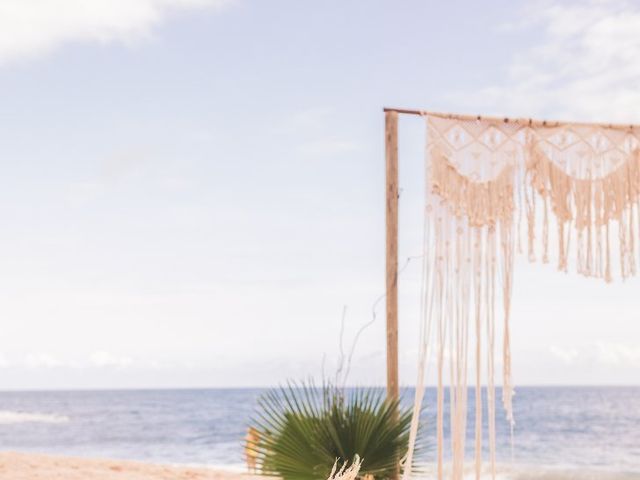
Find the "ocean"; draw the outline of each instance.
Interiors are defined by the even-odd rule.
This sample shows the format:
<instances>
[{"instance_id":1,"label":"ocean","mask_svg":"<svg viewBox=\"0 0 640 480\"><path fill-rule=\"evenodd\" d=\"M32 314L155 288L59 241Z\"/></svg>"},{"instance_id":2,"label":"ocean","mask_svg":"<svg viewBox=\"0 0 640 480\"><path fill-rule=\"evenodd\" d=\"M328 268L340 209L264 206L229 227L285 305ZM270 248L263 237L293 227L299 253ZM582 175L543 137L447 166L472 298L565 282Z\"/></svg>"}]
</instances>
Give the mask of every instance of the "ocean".
<instances>
[{"instance_id":1,"label":"ocean","mask_svg":"<svg viewBox=\"0 0 640 480\"><path fill-rule=\"evenodd\" d=\"M193 390L58 391L54 392L0 392L0 450L136 460L148 462L219 467L243 470L243 438L263 389L200 389ZM640 479L640 387L520 387L514 400L516 423L512 446L507 423L498 415L498 458L500 479ZM433 425L431 412L435 391L427 390L425 420ZM413 391L407 388L402 396L408 403L412 400ZM432 448L426 455L427 461L435 455Z\"/></svg>"}]
</instances>

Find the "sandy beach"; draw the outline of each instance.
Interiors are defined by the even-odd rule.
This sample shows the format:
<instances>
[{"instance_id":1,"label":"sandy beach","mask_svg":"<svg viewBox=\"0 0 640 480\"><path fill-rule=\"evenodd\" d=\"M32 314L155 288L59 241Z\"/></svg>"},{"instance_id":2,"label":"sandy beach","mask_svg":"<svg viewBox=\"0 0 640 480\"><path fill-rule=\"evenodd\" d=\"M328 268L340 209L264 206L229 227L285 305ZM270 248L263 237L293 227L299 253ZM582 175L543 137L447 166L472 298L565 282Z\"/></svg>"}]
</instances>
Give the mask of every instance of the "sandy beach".
<instances>
[{"instance_id":1,"label":"sandy beach","mask_svg":"<svg viewBox=\"0 0 640 480\"><path fill-rule=\"evenodd\" d=\"M1 452L0 457L0 478L4 480L184 480L255 480L261 477L245 474L205 469L177 467L116 460L92 459L9 452Z\"/></svg>"}]
</instances>

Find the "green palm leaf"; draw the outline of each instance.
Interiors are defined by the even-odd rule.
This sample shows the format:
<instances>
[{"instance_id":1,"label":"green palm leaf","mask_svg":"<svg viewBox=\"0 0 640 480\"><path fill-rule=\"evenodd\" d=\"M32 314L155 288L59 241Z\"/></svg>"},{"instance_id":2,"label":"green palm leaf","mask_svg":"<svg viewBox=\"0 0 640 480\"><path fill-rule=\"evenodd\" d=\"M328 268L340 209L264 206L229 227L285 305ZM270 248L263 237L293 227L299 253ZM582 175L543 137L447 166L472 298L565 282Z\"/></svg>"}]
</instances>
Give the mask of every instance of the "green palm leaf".
<instances>
[{"instance_id":1,"label":"green palm leaf","mask_svg":"<svg viewBox=\"0 0 640 480\"><path fill-rule=\"evenodd\" d=\"M289 383L285 387L270 390L259 399L257 415L252 426L257 430L259 440L251 448L256 455L259 468L264 475L278 476L286 480L326 480L337 458L340 464L353 461L357 454L362 458L360 476L370 474L378 478L389 478L395 475L397 466L406 453L411 419L411 408L403 408L398 400L387 400L382 390L373 388L342 390L327 384L318 389L311 383ZM423 445L419 440L418 451L422 450Z\"/></svg>"}]
</instances>

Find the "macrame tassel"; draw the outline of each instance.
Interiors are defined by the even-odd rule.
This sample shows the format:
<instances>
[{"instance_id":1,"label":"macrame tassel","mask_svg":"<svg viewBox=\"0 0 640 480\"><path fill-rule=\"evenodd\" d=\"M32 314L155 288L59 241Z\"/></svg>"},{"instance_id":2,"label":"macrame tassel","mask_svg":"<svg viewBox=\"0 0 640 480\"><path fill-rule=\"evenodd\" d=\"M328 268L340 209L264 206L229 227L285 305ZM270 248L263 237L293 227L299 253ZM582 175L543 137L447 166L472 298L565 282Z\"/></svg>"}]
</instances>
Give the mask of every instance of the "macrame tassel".
<instances>
[{"instance_id":1,"label":"macrame tassel","mask_svg":"<svg viewBox=\"0 0 640 480\"><path fill-rule=\"evenodd\" d=\"M477 228L474 231L474 257L473 261L474 271L474 289L475 311L475 335L476 339L475 366L476 379L475 386L475 472L476 480L480 480L482 469L482 434L483 430L482 397L482 358L481 354L482 350L482 254L483 247L482 242L483 238L481 234L481 229Z\"/></svg>"},{"instance_id":2,"label":"macrame tassel","mask_svg":"<svg viewBox=\"0 0 640 480\"><path fill-rule=\"evenodd\" d=\"M406 458L403 463L403 480L407 480L411 478L414 460L415 444L418 432L421 408L425 389L425 376L427 363L429 356L432 325L430 313L434 302L433 293L435 289L431 288L432 258L427 253L431 248L431 224L429 214L433 207L428 206L425 211L423 238L423 254L420 310L421 314L420 337L421 341L419 350L418 376L416 384L413 409L409 435L409 443Z\"/></svg>"},{"instance_id":3,"label":"macrame tassel","mask_svg":"<svg viewBox=\"0 0 640 480\"><path fill-rule=\"evenodd\" d=\"M510 225L501 225L501 244L502 252L501 256L502 262L502 274L503 284L502 289L503 311L504 324L503 329L503 380L502 399L508 421L511 427L515 424L512 405L513 391L511 365L510 326L510 319L511 301L513 281L513 259L514 261L512 230Z\"/></svg>"},{"instance_id":4,"label":"macrame tassel","mask_svg":"<svg viewBox=\"0 0 640 480\"><path fill-rule=\"evenodd\" d=\"M534 262L536 258L535 253L535 234L536 212L536 199L534 187L532 185L529 189L525 187L524 191L528 193L526 206L527 212L527 222L528 244L528 258L530 262ZM548 220L545 216L544 231L545 237L545 244L548 244Z\"/></svg>"},{"instance_id":5,"label":"macrame tassel","mask_svg":"<svg viewBox=\"0 0 640 480\"><path fill-rule=\"evenodd\" d=\"M542 235L543 239L543 256L542 260L544 264L549 263L549 217L548 213L549 209L549 205L548 198L545 197L543 200L544 206L543 227L543 231Z\"/></svg>"},{"instance_id":6,"label":"macrame tassel","mask_svg":"<svg viewBox=\"0 0 640 480\"><path fill-rule=\"evenodd\" d=\"M487 392L488 414L489 452L489 456L492 480L496 478L496 455L495 392L495 295L496 260L495 255L495 232L494 227L489 227L487 239L486 270L486 317L487 351Z\"/></svg>"},{"instance_id":7,"label":"macrame tassel","mask_svg":"<svg viewBox=\"0 0 640 480\"><path fill-rule=\"evenodd\" d=\"M635 221L637 211L636 206L636 202L629 206L629 220L628 227L629 225L628 238L628 250L629 276L635 276L637 272L636 248L635 235L636 230Z\"/></svg>"},{"instance_id":8,"label":"macrame tassel","mask_svg":"<svg viewBox=\"0 0 640 480\"><path fill-rule=\"evenodd\" d=\"M436 220L436 246L435 250L436 258L436 266L434 286L436 299L437 337L437 353L438 357L437 364L438 377L437 384L437 463L438 465L437 470L438 480L444 480L444 384L443 380L444 364L444 355L446 336L445 311L444 305L445 295L445 280L447 276L445 257L446 252L443 251L442 217Z\"/></svg>"},{"instance_id":9,"label":"macrame tassel","mask_svg":"<svg viewBox=\"0 0 640 480\"><path fill-rule=\"evenodd\" d=\"M523 199L523 189L519 188L516 188L517 205L515 209L517 213L517 218L515 227L516 231L516 249L519 254L523 254L522 233L522 225L523 213L525 209L525 205ZM522 177L523 173L521 169L516 169L515 173L516 175L516 185L520 185L523 180Z\"/></svg>"},{"instance_id":10,"label":"macrame tassel","mask_svg":"<svg viewBox=\"0 0 640 480\"><path fill-rule=\"evenodd\" d=\"M567 266L567 253L565 247L565 225L563 221L557 218L558 226L558 270L566 270Z\"/></svg>"},{"instance_id":11,"label":"macrame tassel","mask_svg":"<svg viewBox=\"0 0 640 480\"><path fill-rule=\"evenodd\" d=\"M606 249L605 270L605 281L609 284L612 280L611 266L610 253L610 241L609 222L605 226Z\"/></svg>"}]
</instances>

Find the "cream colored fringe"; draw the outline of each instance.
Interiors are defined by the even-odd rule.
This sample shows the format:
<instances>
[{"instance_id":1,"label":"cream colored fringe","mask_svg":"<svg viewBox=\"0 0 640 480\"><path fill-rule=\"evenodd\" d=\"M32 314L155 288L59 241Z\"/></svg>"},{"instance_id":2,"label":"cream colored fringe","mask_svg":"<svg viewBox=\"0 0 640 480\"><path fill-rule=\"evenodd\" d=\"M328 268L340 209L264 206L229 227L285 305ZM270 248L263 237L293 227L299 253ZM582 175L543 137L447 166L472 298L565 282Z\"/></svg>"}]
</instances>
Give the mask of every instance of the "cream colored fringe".
<instances>
[{"instance_id":1,"label":"cream colored fringe","mask_svg":"<svg viewBox=\"0 0 640 480\"><path fill-rule=\"evenodd\" d=\"M428 185L424 245L423 297L419 371L410 441L404 472L404 480L410 478L432 330L435 335L434 351L437 381L437 478L460 480L464 477L467 417L469 342L473 340L475 431L475 479L485 475L496 478L496 413L495 356L497 331L502 331L502 402L507 420L513 430L514 423L510 341L510 311L513 282L514 251L521 249L521 222L525 219L529 260L537 259L536 250L540 247L543 261L548 263L550 255L550 223L554 217L557 231L557 260L559 270L568 271L571 252L575 254L576 269L580 274L612 281L615 269L623 279L635 274L640 190L640 158L636 133L609 132L606 128L568 127L561 129L498 125L427 118L428 129L427 176ZM445 382L449 384L450 439L449 452L445 456L444 431ZM486 423L488 433L488 469L483 464L483 428ZM601 149L602 141L618 138L619 144ZM483 418L483 387L486 391L488 418ZM452 458L450 468L445 468L446 457ZM501 328L496 329L498 316L502 319ZM613 255L618 255L617 268L613 264Z\"/></svg>"},{"instance_id":2,"label":"cream colored fringe","mask_svg":"<svg viewBox=\"0 0 640 480\"><path fill-rule=\"evenodd\" d=\"M540 152L536 152L527 168L530 179L530 197L534 202L536 193L541 198L545 206L543 237L543 260L548 262L548 248L549 208L556 218L558 230L558 268L567 272L572 225L576 238L576 263L578 272L586 276L603 278L608 282L612 281L612 249L611 240L612 230L618 230L619 273L623 279L636 274L637 266L635 251L637 233L638 201L640 194L640 157L637 152L610 173L594 179L573 178L560 169ZM535 259L534 247L535 233L535 208L528 210L528 230L530 258Z\"/></svg>"}]
</instances>

